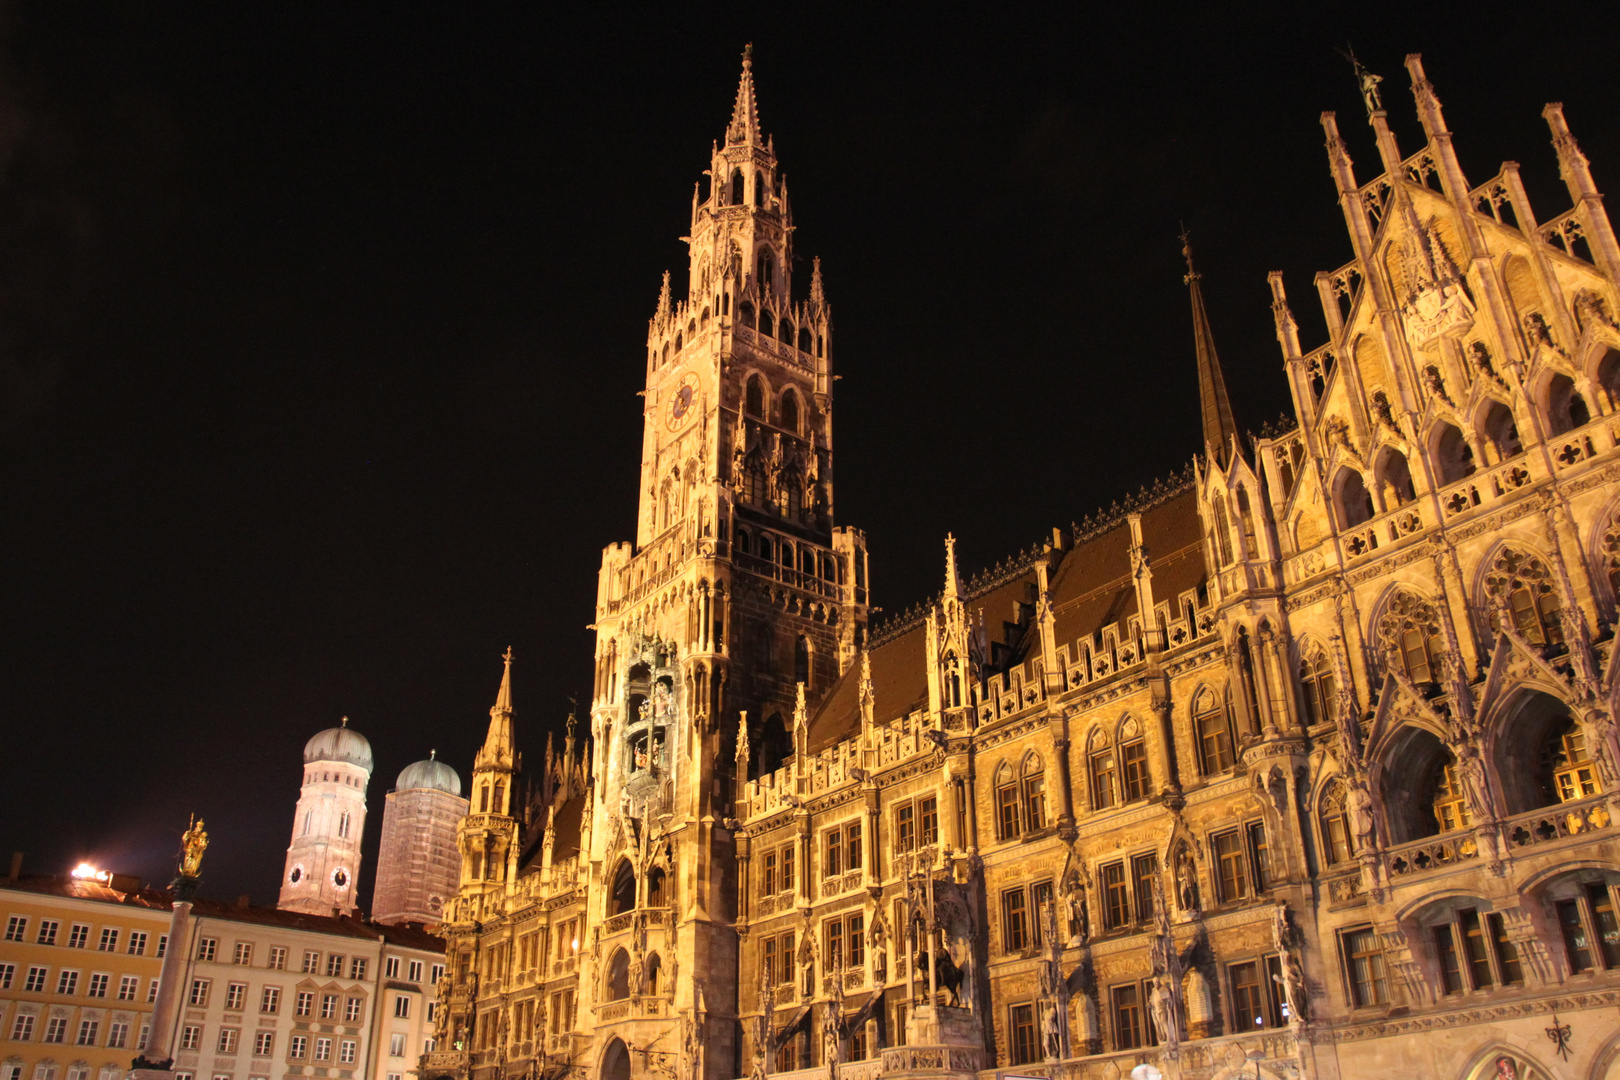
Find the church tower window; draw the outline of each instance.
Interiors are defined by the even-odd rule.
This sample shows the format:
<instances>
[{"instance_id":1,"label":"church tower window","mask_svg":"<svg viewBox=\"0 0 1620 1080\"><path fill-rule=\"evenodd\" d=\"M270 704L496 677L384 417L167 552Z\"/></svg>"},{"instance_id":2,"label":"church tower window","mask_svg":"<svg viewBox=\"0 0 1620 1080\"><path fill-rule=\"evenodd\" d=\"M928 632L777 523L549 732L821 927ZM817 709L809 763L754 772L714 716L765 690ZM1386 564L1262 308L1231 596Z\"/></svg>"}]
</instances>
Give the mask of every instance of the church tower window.
<instances>
[{"instance_id":1,"label":"church tower window","mask_svg":"<svg viewBox=\"0 0 1620 1080\"><path fill-rule=\"evenodd\" d=\"M1340 528L1346 529L1358 526L1369 520L1374 514L1373 504L1361 472L1344 465L1339 471L1334 486L1336 510Z\"/></svg>"},{"instance_id":2,"label":"church tower window","mask_svg":"<svg viewBox=\"0 0 1620 1080\"><path fill-rule=\"evenodd\" d=\"M1474 452L1459 429L1452 424L1441 422L1432 436L1433 455L1441 484L1446 485L1457 482L1474 473L1476 466Z\"/></svg>"},{"instance_id":3,"label":"church tower window","mask_svg":"<svg viewBox=\"0 0 1620 1080\"><path fill-rule=\"evenodd\" d=\"M1203 775L1213 775L1230 769L1234 762L1229 711L1222 700L1206 688L1199 691L1193 703L1193 724L1198 743L1200 769Z\"/></svg>"},{"instance_id":4,"label":"church tower window","mask_svg":"<svg viewBox=\"0 0 1620 1080\"><path fill-rule=\"evenodd\" d=\"M773 286L773 277L774 259L771 250L767 247L759 250L756 261L756 287L763 292L770 290ZM762 331L768 336L775 336L765 322L765 313L762 312L762 319L761 323Z\"/></svg>"},{"instance_id":5,"label":"church tower window","mask_svg":"<svg viewBox=\"0 0 1620 1080\"><path fill-rule=\"evenodd\" d=\"M798 396L791 389L783 393L781 404L781 427L796 435L800 433L800 413Z\"/></svg>"},{"instance_id":6,"label":"church tower window","mask_svg":"<svg viewBox=\"0 0 1620 1080\"><path fill-rule=\"evenodd\" d=\"M794 652L794 681L805 685L807 690L811 688L811 673L810 650L808 639L804 635L800 635L796 638Z\"/></svg>"},{"instance_id":7,"label":"church tower window","mask_svg":"<svg viewBox=\"0 0 1620 1080\"><path fill-rule=\"evenodd\" d=\"M730 190L726 200L729 205L742 205L745 200L744 178L741 169L734 169L731 175Z\"/></svg>"},{"instance_id":8,"label":"church tower window","mask_svg":"<svg viewBox=\"0 0 1620 1080\"><path fill-rule=\"evenodd\" d=\"M747 382L745 394L745 410L748 415L758 418L763 418L765 409L765 393L763 380L758 374L750 376Z\"/></svg>"},{"instance_id":9,"label":"church tower window","mask_svg":"<svg viewBox=\"0 0 1620 1080\"><path fill-rule=\"evenodd\" d=\"M1304 659L1300 667L1300 680L1304 709L1304 719L1308 728L1327 722L1331 719L1336 698L1335 675L1327 656L1318 652Z\"/></svg>"}]
</instances>

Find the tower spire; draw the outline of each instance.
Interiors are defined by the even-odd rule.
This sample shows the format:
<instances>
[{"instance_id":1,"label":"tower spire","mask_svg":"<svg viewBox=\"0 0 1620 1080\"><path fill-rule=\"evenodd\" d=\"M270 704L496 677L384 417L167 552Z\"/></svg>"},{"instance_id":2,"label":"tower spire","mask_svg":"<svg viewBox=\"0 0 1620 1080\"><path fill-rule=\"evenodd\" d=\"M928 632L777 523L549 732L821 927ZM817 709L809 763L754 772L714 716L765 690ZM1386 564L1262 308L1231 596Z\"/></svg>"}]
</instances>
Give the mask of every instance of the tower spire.
<instances>
[{"instance_id":1,"label":"tower spire","mask_svg":"<svg viewBox=\"0 0 1620 1080\"><path fill-rule=\"evenodd\" d=\"M1182 252L1187 262L1187 272L1183 279L1190 289L1196 355L1198 368L1203 432L1207 453L1224 466L1237 430L1221 366L1218 357L1201 290L1201 274L1196 270L1193 259L1189 233L1183 228L1180 238L1183 244Z\"/></svg>"},{"instance_id":2,"label":"tower spire","mask_svg":"<svg viewBox=\"0 0 1620 1080\"><path fill-rule=\"evenodd\" d=\"M491 766L509 768L514 767L512 730L511 673L512 651L509 646L502 656L505 663L502 679L494 706L490 709L490 723L486 739L475 760L475 770Z\"/></svg>"},{"instance_id":3,"label":"tower spire","mask_svg":"<svg viewBox=\"0 0 1620 1080\"><path fill-rule=\"evenodd\" d=\"M957 599L960 595L960 580L956 562L955 547L956 543L954 535L948 533L946 539L946 564L944 594L945 598L951 600Z\"/></svg>"},{"instance_id":4,"label":"tower spire","mask_svg":"<svg viewBox=\"0 0 1620 1080\"><path fill-rule=\"evenodd\" d=\"M757 144L763 141L760 130L752 71L752 43L744 48L740 81L734 105L733 115L727 130L727 144Z\"/></svg>"}]
</instances>

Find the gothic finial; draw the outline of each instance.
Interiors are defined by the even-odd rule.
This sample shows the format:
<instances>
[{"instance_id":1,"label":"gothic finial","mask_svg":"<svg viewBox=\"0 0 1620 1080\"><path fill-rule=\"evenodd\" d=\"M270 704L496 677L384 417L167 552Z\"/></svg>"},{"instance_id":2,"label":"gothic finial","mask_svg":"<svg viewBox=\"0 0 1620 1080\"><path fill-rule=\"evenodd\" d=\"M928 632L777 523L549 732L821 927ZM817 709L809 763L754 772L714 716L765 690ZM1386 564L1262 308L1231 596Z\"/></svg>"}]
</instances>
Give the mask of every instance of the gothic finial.
<instances>
[{"instance_id":1,"label":"gothic finial","mask_svg":"<svg viewBox=\"0 0 1620 1080\"><path fill-rule=\"evenodd\" d=\"M819 257L813 257L812 275L810 289L810 298L813 306L820 307L825 306L824 288Z\"/></svg>"},{"instance_id":2,"label":"gothic finial","mask_svg":"<svg viewBox=\"0 0 1620 1080\"><path fill-rule=\"evenodd\" d=\"M1191 251L1190 235L1183 225L1181 235L1188 271L1183 280L1190 290L1204 437L1207 453L1224 464L1229 447L1238 432L1201 291L1201 276L1194 268Z\"/></svg>"},{"instance_id":3,"label":"gothic finial","mask_svg":"<svg viewBox=\"0 0 1620 1080\"><path fill-rule=\"evenodd\" d=\"M945 579L944 596L949 599L956 599L960 593L960 583L955 553L955 539L953 534L948 533L946 539L946 553L947 557Z\"/></svg>"},{"instance_id":4,"label":"gothic finial","mask_svg":"<svg viewBox=\"0 0 1620 1080\"><path fill-rule=\"evenodd\" d=\"M727 144L756 144L763 141L760 134L757 107L752 76L752 46L750 42L744 49L742 71L731 121L727 130Z\"/></svg>"},{"instance_id":5,"label":"gothic finial","mask_svg":"<svg viewBox=\"0 0 1620 1080\"><path fill-rule=\"evenodd\" d=\"M669 270L663 271L662 284L657 304L656 313L657 320L661 322L668 319L672 311L671 288L671 275Z\"/></svg>"},{"instance_id":6,"label":"gothic finial","mask_svg":"<svg viewBox=\"0 0 1620 1080\"><path fill-rule=\"evenodd\" d=\"M1187 273L1184 277L1184 284L1189 284L1200 277L1195 268L1190 241L1190 234L1183 223L1178 223L1180 228L1179 237L1183 245L1182 252L1187 264Z\"/></svg>"}]
</instances>

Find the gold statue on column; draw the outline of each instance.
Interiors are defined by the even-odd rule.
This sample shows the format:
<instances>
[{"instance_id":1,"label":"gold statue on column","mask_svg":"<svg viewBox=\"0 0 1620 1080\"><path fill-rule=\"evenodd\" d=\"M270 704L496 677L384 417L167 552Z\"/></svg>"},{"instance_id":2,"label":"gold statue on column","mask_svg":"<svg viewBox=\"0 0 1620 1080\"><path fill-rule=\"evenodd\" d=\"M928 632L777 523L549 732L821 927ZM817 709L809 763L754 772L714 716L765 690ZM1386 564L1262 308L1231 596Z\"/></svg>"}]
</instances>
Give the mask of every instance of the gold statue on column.
<instances>
[{"instance_id":1,"label":"gold statue on column","mask_svg":"<svg viewBox=\"0 0 1620 1080\"><path fill-rule=\"evenodd\" d=\"M209 841L204 828L204 822L192 815L190 827L183 835L179 870L182 877L195 878L199 876L201 862Z\"/></svg>"}]
</instances>

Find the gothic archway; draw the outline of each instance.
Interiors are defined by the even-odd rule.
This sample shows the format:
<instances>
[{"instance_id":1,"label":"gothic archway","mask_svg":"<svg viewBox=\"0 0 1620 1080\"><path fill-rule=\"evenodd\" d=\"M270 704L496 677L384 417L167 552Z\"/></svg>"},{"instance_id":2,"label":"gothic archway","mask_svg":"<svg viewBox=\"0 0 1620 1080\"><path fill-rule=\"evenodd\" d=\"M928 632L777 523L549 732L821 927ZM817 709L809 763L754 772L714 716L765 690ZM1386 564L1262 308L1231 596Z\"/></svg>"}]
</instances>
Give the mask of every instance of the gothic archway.
<instances>
[{"instance_id":1,"label":"gothic archway","mask_svg":"<svg viewBox=\"0 0 1620 1080\"><path fill-rule=\"evenodd\" d=\"M616 1037L607 1044L601 1061L600 1080L629 1080L631 1073L631 1065L629 1053L623 1041Z\"/></svg>"}]
</instances>

